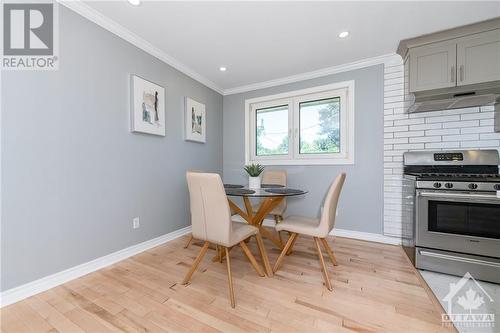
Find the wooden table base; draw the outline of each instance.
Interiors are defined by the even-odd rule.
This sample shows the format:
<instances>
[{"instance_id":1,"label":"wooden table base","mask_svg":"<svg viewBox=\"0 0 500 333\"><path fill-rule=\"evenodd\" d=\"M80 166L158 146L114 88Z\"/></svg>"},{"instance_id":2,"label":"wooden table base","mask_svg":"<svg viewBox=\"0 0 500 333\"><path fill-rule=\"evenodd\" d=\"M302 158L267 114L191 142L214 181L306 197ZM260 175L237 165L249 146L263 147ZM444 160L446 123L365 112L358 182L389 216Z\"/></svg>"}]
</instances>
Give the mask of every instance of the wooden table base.
<instances>
[{"instance_id":1,"label":"wooden table base","mask_svg":"<svg viewBox=\"0 0 500 333\"><path fill-rule=\"evenodd\" d=\"M267 275L272 277L273 273L267 254L263 246L262 240L260 238L261 235L272 241L281 251L283 246L279 238L274 235L262 226L264 219L274 208L282 202L283 197L275 196L277 197L268 197L261 201L260 207L255 214L254 214L252 205L248 197L243 197L246 213L228 197L230 208L233 210L244 219L249 224L258 227L260 235L258 235L257 240L259 247L261 250L261 255Z\"/></svg>"}]
</instances>

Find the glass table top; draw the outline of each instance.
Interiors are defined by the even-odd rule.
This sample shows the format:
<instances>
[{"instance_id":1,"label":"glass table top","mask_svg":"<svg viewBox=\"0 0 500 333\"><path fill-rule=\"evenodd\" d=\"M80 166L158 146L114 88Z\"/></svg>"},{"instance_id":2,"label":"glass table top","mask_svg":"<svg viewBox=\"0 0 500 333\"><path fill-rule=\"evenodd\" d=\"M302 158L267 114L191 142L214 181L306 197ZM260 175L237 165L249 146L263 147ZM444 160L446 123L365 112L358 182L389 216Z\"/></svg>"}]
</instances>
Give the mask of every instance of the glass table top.
<instances>
[{"instance_id":1,"label":"glass table top","mask_svg":"<svg viewBox=\"0 0 500 333\"><path fill-rule=\"evenodd\" d=\"M297 196L302 195L308 193L308 191L300 189L295 189L284 187L280 185L266 184L262 184L262 187L258 189L250 189L246 186L237 184L224 184L225 189L227 196L254 197L284 197Z\"/></svg>"}]
</instances>

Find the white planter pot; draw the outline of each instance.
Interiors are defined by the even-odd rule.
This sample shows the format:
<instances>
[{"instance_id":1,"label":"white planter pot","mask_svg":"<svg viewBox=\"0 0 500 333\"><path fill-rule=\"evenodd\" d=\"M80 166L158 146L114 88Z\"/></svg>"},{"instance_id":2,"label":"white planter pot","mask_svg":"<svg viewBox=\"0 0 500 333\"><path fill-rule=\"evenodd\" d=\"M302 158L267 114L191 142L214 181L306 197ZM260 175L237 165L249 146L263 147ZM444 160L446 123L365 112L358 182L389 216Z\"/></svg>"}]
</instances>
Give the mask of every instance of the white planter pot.
<instances>
[{"instance_id":1,"label":"white planter pot","mask_svg":"<svg viewBox=\"0 0 500 333\"><path fill-rule=\"evenodd\" d=\"M249 176L249 188L252 189L257 189L261 188L261 180L260 176L254 177Z\"/></svg>"}]
</instances>

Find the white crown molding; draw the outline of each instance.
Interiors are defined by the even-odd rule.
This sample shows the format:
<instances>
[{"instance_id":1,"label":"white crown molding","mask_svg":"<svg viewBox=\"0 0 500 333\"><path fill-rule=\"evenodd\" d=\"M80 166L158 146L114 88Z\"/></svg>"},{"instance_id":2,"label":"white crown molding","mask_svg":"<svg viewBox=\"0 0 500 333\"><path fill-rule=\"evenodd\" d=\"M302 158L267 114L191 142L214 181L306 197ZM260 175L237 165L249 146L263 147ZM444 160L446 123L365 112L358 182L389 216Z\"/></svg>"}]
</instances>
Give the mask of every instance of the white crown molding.
<instances>
[{"instance_id":1,"label":"white crown molding","mask_svg":"<svg viewBox=\"0 0 500 333\"><path fill-rule=\"evenodd\" d=\"M67 282L103 268L142 252L170 241L191 232L191 226L188 226L147 241L129 247L91 261L45 277L14 288L5 291L0 293L0 308L9 305Z\"/></svg>"},{"instance_id":2,"label":"white crown molding","mask_svg":"<svg viewBox=\"0 0 500 333\"><path fill-rule=\"evenodd\" d=\"M400 56L394 53L365 59L349 63L321 69L313 71L247 85L225 89L193 70L181 62L167 54L147 41L130 31L113 20L105 16L80 0L57 0L59 3L130 43L162 61L211 89L223 95L229 95L251 91L316 78L371 66L383 63L389 65L394 62L400 61Z\"/></svg>"},{"instance_id":3,"label":"white crown molding","mask_svg":"<svg viewBox=\"0 0 500 333\"><path fill-rule=\"evenodd\" d=\"M64 6L114 34L162 61L195 80L213 90L223 95L225 90L211 81L174 58L165 53L145 40L99 12L86 4L80 0L64 1L66 0L57 0L60 4Z\"/></svg>"},{"instance_id":4,"label":"white crown molding","mask_svg":"<svg viewBox=\"0 0 500 333\"><path fill-rule=\"evenodd\" d=\"M391 65L401 59L399 55L393 53L361 60L349 63L326 68L314 71L303 73L281 78L237 87L224 90L223 95L230 95L267 88L316 78L334 74L358 69L381 64Z\"/></svg>"},{"instance_id":5,"label":"white crown molding","mask_svg":"<svg viewBox=\"0 0 500 333\"><path fill-rule=\"evenodd\" d=\"M402 243L400 238L396 237L387 236L380 234L363 232L351 230L335 228L330 232L330 235L334 236L354 239L374 242L387 244L394 245L401 245ZM276 224L274 220L270 219L266 219L262 222L264 226L274 228ZM232 220L236 222L245 223L245 221L239 216L233 216Z\"/></svg>"}]
</instances>

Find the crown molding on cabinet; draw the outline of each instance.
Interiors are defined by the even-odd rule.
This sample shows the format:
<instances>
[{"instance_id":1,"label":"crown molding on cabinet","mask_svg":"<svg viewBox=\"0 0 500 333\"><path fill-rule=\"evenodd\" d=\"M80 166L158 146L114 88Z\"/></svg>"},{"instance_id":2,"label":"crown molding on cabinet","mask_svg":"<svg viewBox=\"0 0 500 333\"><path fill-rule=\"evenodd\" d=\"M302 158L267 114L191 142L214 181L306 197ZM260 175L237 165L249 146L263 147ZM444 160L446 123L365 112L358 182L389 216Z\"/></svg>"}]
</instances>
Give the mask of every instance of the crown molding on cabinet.
<instances>
[{"instance_id":1,"label":"crown molding on cabinet","mask_svg":"<svg viewBox=\"0 0 500 333\"><path fill-rule=\"evenodd\" d=\"M500 17L484 21L444 30L412 38L401 40L398 47L397 52L403 58L405 58L409 49L418 46L454 39L487 31L498 29L500 28Z\"/></svg>"}]
</instances>

